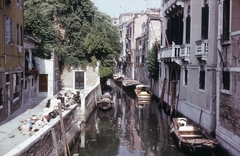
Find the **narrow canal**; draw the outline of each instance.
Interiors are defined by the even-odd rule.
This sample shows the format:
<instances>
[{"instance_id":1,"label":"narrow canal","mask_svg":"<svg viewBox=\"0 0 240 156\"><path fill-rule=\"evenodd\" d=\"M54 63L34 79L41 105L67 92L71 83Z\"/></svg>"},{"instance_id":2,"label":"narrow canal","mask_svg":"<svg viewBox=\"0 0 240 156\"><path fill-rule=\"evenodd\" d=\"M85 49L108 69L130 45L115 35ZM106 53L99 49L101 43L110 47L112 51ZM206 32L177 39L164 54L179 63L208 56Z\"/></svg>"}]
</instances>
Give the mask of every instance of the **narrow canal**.
<instances>
[{"instance_id":1,"label":"narrow canal","mask_svg":"<svg viewBox=\"0 0 240 156\"><path fill-rule=\"evenodd\" d=\"M135 98L135 93L123 91L119 86L112 84L114 91L114 108L110 110L106 111L99 110L95 110L88 121L85 125L76 143L71 151L71 155L88 156L180 156L184 156L184 154L180 153L176 148L169 134L169 130L170 118L158 108L156 100L151 102L151 103L140 106Z\"/></svg>"}]
</instances>

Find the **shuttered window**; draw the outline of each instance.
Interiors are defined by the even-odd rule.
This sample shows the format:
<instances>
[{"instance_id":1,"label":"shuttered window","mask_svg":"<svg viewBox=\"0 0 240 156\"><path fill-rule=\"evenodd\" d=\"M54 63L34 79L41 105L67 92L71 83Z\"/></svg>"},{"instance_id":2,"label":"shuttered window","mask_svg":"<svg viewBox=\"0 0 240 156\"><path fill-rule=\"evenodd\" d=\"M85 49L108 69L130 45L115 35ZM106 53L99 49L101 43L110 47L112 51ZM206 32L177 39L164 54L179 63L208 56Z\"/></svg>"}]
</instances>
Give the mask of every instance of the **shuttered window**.
<instances>
[{"instance_id":1,"label":"shuttered window","mask_svg":"<svg viewBox=\"0 0 240 156\"><path fill-rule=\"evenodd\" d=\"M13 32L14 29L13 20L12 20L6 16L5 17L5 42L9 43L13 43L13 42L14 32L13 34L14 30Z\"/></svg>"}]
</instances>

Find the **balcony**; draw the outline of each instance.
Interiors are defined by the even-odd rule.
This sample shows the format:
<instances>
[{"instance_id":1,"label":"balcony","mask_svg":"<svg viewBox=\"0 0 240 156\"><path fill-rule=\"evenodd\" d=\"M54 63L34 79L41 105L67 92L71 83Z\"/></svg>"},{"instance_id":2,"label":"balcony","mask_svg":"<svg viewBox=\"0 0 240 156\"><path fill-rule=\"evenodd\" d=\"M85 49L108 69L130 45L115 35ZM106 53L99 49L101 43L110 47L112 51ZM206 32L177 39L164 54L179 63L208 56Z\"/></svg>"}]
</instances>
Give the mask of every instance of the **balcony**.
<instances>
[{"instance_id":1,"label":"balcony","mask_svg":"<svg viewBox=\"0 0 240 156\"><path fill-rule=\"evenodd\" d=\"M187 45L181 45L181 49L180 56L183 62L184 61L190 63L190 45L186 44Z\"/></svg>"},{"instance_id":2,"label":"balcony","mask_svg":"<svg viewBox=\"0 0 240 156\"><path fill-rule=\"evenodd\" d=\"M167 13L171 12L173 10L175 10L173 9L177 7L175 6L179 6L184 7L184 0L169 0L167 1L166 1L164 5L164 9L163 10Z\"/></svg>"},{"instance_id":3,"label":"balcony","mask_svg":"<svg viewBox=\"0 0 240 156\"><path fill-rule=\"evenodd\" d=\"M25 70L25 75L27 76L34 75L32 76L36 75L35 76L40 73L39 72L37 69L32 69L30 70Z\"/></svg>"},{"instance_id":4,"label":"balcony","mask_svg":"<svg viewBox=\"0 0 240 156\"><path fill-rule=\"evenodd\" d=\"M208 53L208 40L198 40L200 41L196 41L196 50L195 57L200 61L207 61Z\"/></svg>"},{"instance_id":5,"label":"balcony","mask_svg":"<svg viewBox=\"0 0 240 156\"><path fill-rule=\"evenodd\" d=\"M168 48L166 47L161 49L161 51L159 59L164 62L166 63L169 62L176 62L177 64L181 64L181 59L180 55L181 49L180 45L175 45L173 44L172 46Z\"/></svg>"}]
</instances>

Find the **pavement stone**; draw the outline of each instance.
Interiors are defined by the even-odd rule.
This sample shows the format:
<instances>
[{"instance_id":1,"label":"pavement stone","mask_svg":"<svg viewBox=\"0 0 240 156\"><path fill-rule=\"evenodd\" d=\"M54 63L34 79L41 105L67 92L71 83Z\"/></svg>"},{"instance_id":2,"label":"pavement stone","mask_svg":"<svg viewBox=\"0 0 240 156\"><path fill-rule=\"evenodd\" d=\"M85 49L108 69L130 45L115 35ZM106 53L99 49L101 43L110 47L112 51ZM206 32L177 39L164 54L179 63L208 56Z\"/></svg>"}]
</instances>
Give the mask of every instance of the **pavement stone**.
<instances>
[{"instance_id":1,"label":"pavement stone","mask_svg":"<svg viewBox=\"0 0 240 156\"><path fill-rule=\"evenodd\" d=\"M29 135L24 135L20 133L22 132L18 130L18 126L22 123L20 121L26 120L30 118L33 115L38 115L38 114L43 112L43 110L46 105L48 99L53 98L51 97L39 97L37 96L33 98L28 102L23 105L15 112L6 119L4 121L0 122L0 156L1 156L12 150L14 148L19 145L31 136Z\"/></svg>"}]
</instances>

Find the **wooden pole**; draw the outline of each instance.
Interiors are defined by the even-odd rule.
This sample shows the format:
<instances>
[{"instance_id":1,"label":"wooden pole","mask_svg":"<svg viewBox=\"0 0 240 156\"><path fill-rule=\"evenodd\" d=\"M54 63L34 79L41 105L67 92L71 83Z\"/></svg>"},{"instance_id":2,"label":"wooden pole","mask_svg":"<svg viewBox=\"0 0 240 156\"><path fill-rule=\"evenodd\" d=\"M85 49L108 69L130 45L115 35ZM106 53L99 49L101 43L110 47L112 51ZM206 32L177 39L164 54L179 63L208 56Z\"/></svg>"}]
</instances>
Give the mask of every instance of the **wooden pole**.
<instances>
[{"instance_id":1,"label":"wooden pole","mask_svg":"<svg viewBox=\"0 0 240 156\"><path fill-rule=\"evenodd\" d=\"M57 143L56 136L54 128L51 128L51 131L54 148L55 154L56 156L60 155L58 153L58 147Z\"/></svg>"},{"instance_id":2,"label":"wooden pole","mask_svg":"<svg viewBox=\"0 0 240 156\"><path fill-rule=\"evenodd\" d=\"M62 117L62 112L61 105L59 102L58 107L58 109L60 118L60 122L62 134L64 149L64 155L67 156L69 155L70 156L70 152L69 147L67 142L66 133L64 126L63 118Z\"/></svg>"},{"instance_id":3,"label":"wooden pole","mask_svg":"<svg viewBox=\"0 0 240 156\"><path fill-rule=\"evenodd\" d=\"M164 78L162 90L159 103L160 103L161 107L162 107L164 99L165 88L166 82L166 80L168 79Z\"/></svg>"},{"instance_id":4,"label":"wooden pole","mask_svg":"<svg viewBox=\"0 0 240 156\"><path fill-rule=\"evenodd\" d=\"M175 87L176 81L172 81L171 84L171 110L170 114L172 115L174 105L175 93Z\"/></svg>"},{"instance_id":5,"label":"wooden pole","mask_svg":"<svg viewBox=\"0 0 240 156\"><path fill-rule=\"evenodd\" d=\"M175 111L175 117L177 114L178 106L179 98L179 94L181 93L178 93L177 97L177 101Z\"/></svg>"}]
</instances>

